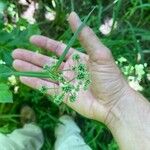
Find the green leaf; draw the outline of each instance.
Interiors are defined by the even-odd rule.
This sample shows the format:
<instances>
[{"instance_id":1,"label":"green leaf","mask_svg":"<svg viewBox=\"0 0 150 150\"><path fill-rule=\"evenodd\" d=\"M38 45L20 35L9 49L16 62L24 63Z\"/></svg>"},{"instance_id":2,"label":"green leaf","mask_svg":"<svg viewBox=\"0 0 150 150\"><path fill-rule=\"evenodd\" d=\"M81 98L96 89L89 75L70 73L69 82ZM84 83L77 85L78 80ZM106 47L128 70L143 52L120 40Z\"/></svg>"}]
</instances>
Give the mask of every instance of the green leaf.
<instances>
[{"instance_id":1,"label":"green leaf","mask_svg":"<svg viewBox=\"0 0 150 150\"><path fill-rule=\"evenodd\" d=\"M4 83L0 83L0 103L12 103L13 102L13 98L12 93L9 89L8 85Z\"/></svg>"},{"instance_id":2,"label":"green leaf","mask_svg":"<svg viewBox=\"0 0 150 150\"><path fill-rule=\"evenodd\" d=\"M10 89L9 88L8 85L4 83L0 83L0 92L1 90L1 89L6 90Z\"/></svg>"},{"instance_id":3,"label":"green leaf","mask_svg":"<svg viewBox=\"0 0 150 150\"><path fill-rule=\"evenodd\" d=\"M5 73L8 72L6 73L11 72L13 71L8 67L5 65L0 65L0 75L1 73Z\"/></svg>"},{"instance_id":4,"label":"green leaf","mask_svg":"<svg viewBox=\"0 0 150 150\"><path fill-rule=\"evenodd\" d=\"M11 68L10 68L5 65L0 65L0 79L3 79L4 77L4 79L9 76L10 76L12 72Z\"/></svg>"},{"instance_id":5,"label":"green leaf","mask_svg":"<svg viewBox=\"0 0 150 150\"><path fill-rule=\"evenodd\" d=\"M3 51L2 54L2 59L5 61L7 65L12 66L13 58L12 60L11 52L9 51Z\"/></svg>"}]
</instances>

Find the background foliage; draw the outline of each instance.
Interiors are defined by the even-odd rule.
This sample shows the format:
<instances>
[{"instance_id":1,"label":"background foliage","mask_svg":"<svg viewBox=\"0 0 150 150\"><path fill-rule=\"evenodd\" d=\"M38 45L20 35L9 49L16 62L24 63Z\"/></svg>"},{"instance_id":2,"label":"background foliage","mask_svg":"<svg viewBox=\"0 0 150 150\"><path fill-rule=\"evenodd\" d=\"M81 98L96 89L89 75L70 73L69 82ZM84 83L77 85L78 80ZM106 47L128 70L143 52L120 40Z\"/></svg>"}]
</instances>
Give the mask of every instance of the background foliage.
<instances>
[{"instance_id":1,"label":"background foliage","mask_svg":"<svg viewBox=\"0 0 150 150\"><path fill-rule=\"evenodd\" d=\"M103 0L49 0L17 0L0 0L0 64L3 65L12 66L12 61L11 52L18 47L40 52L44 54L50 55L49 53L29 43L29 37L34 34L41 34L54 39L60 40L66 43L71 38L72 34L67 21L68 14L74 9L81 17L83 19L94 6L98 6L98 7L89 19L88 24L95 32L102 42L110 48L118 65L119 65L133 89L141 91L149 100L150 96L150 24L149 26L150 18L150 0L114 0L116 1L110 0L107 1ZM16 128L20 127L19 118L19 109L24 104L28 104L32 106L36 112L38 119L38 124L43 130L45 138L45 142L43 150L52 149L55 141L54 132L54 128L58 120L57 118L62 114L68 114L74 116L78 124L82 130L82 134L86 142L91 146L93 150L117 150L118 148L110 132L103 124L84 118L66 106L62 104L59 108L48 100L48 98L37 91L31 89L23 85L15 78L13 77L7 79L0 78L0 101L3 102L0 106L0 132L8 133ZM85 51L80 45L78 41L76 41L73 46L84 53ZM27 9L30 13L27 18L23 20L23 14ZM14 103L8 104L4 104L8 99L11 100L13 96ZM34 13L33 16L28 9L32 6ZM110 33L106 35L103 30L108 30L111 29ZM113 21L109 27L108 25L108 21L112 19ZM44 18L47 13L48 19ZM5 97L6 94L10 97Z\"/></svg>"}]
</instances>

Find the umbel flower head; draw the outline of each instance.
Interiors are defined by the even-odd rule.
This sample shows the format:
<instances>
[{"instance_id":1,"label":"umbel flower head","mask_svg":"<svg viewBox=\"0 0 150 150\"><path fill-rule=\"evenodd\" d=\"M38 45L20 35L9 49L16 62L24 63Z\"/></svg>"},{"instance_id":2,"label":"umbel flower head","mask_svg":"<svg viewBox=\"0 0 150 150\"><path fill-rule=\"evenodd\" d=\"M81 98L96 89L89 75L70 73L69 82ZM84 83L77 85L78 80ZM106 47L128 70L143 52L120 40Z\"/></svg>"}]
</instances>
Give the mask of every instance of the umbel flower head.
<instances>
[{"instance_id":1,"label":"umbel flower head","mask_svg":"<svg viewBox=\"0 0 150 150\"><path fill-rule=\"evenodd\" d=\"M69 70L73 72L74 74L74 75L73 79L69 80L68 78L63 75L63 71L61 72L56 73L58 74L53 74L52 71L54 71L55 67L55 64L53 64L50 66L46 65L44 66L44 70L49 73L50 77L50 79L55 79L59 83L60 87L58 91L59 91L59 95L58 93L54 93L56 94L52 96L53 98L54 103L58 104L57 105L61 104L61 103L64 99L66 97L72 102L76 101L78 93L81 89L86 90L87 90L91 82L90 77L90 73L89 73L86 65L80 61L80 56L78 54L74 54L72 57L72 59L74 62L74 64ZM43 87L39 90L43 93L46 93L49 88L47 87Z\"/></svg>"}]
</instances>

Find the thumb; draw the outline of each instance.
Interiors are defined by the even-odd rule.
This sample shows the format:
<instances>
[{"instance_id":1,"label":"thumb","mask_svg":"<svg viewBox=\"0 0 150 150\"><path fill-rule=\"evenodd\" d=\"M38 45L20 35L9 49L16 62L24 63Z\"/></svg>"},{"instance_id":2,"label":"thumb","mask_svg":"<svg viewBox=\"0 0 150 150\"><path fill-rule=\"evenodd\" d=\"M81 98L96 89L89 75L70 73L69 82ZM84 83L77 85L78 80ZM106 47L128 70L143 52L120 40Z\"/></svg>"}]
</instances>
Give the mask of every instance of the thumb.
<instances>
[{"instance_id":1,"label":"thumb","mask_svg":"<svg viewBox=\"0 0 150 150\"><path fill-rule=\"evenodd\" d=\"M87 26L85 26L79 34L79 39L81 44L86 50L88 54L90 59L93 61L97 62L98 63L102 61L103 60L110 59L111 57L111 53L109 49L102 44L91 28ZM73 12L69 15L68 20L70 25L73 32L74 32L78 29L82 22L81 21L78 15L74 12Z\"/></svg>"}]
</instances>

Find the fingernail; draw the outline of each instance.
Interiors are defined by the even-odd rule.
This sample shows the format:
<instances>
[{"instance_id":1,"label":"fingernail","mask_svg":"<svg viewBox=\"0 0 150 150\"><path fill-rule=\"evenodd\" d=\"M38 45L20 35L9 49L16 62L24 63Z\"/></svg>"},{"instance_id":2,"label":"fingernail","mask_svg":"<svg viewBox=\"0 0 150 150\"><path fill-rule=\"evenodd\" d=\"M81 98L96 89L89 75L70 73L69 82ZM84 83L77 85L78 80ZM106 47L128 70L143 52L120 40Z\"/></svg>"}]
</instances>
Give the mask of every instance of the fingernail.
<instances>
[{"instance_id":1,"label":"fingernail","mask_svg":"<svg viewBox=\"0 0 150 150\"><path fill-rule=\"evenodd\" d=\"M14 58L16 54L16 52L20 49L15 49L11 52L11 56Z\"/></svg>"},{"instance_id":2,"label":"fingernail","mask_svg":"<svg viewBox=\"0 0 150 150\"><path fill-rule=\"evenodd\" d=\"M77 24L81 24L82 23L79 17L75 12L71 12L71 13L68 18L68 20L72 19L76 21Z\"/></svg>"},{"instance_id":3,"label":"fingernail","mask_svg":"<svg viewBox=\"0 0 150 150\"><path fill-rule=\"evenodd\" d=\"M37 38L36 39L37 35L32 35L29 40L30 42L34 42Z\"/></svg>"},{"instance_id":4,"label":"fingernail","mask_svg":"<svg viewBox=\"0 0 150 150\"><path fill-rule=\"evenodd\" d=\"M75 15L77 23L79 24L83 23L82 22L77 14L75 12L74 16Z\"/></svg>"}]
</instances>

